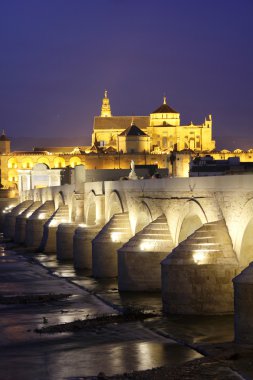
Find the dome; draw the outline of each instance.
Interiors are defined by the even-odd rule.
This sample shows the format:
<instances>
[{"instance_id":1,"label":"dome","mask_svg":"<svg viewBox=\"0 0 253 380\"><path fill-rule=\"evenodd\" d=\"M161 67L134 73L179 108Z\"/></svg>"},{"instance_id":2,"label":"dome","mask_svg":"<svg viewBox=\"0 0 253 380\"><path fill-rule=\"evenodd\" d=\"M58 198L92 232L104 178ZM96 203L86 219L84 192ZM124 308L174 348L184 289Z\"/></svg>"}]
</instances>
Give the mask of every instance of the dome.
<instances>
[{"instance_id":1,"label":"dome","mask_svg":"<svg viewBox=\"0 0 253 380\"><path fill-rule=\"evenodd\" d=\"M173 109L168 105L166 101L166 97L164 97L164 101L162 105L154 111L153 110L152 114L161 113L179 113Z\"/></svg>"}]
</instances>

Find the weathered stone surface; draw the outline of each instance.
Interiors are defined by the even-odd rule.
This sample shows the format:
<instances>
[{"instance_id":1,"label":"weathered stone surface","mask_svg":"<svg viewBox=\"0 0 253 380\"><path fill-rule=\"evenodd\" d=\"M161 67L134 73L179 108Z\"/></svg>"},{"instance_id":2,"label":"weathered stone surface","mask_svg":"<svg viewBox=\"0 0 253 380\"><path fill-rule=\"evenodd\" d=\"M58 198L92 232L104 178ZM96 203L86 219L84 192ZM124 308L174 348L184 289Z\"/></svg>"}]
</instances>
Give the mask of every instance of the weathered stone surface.
<instances>
[{"instance_id":1,"label":"weathered stone surface","mask_svg":"<svg viewBox=\"0 0 253 380\"><path fill-rule=\"evenodd\" d=\"M184 241L177 246L173 251L162 263L162 291L163 305L165 312L173 314L208 314L233 313L233 294L232 279L238 273L239 267L237 259L232 247L225 223L222 220L204 225Z\"/></svg>"},{"instance_id":2,"label":"weathered stone surface","mask_svg":"<svg viewBox=\"0 0 253 380\"><path fill-rule=\"evenodd\" d=\"M52 201L46 201L46 202L42 204L43 205L36 210L35 210L31 216L27 219L26 228L25 242L26 246L36 249L38 249L41 243L43 235L43 227L47 220L51 217L54 212L54 202Z\"/></svg>"},{"instance_id":3,"label":"weathered stone surface","mask_svg":"<svg viewBox=\"0 0 253 380\"><path fill-rule=\"evenodd\" d=\"M128 241L132 235L131 229L129 221L129 217L128 213L123 213L119 214L115 214L110 220L102 229L95 238L92 243L92 272L94 277L102 278L105 277L116 277L118 274L118 256L117 251L122 245L124 243Z\"/></svg>"},{"instance_id":4,"label":"weathered stone surface","mask_svg":"<svg viewBox=\"0 0 253 380\"><path fill-rule=\"evenodd\" d=\"M4 236L5 238L14 239L15 235L16 217L19 215L30 206L33 202L32 200L28 200L20 203L15 207L13 209L10 213L6 214L4 222L4 229L3 227Z\"/></svg>"},{"instance_id":5,"label":"weathered stone surface","mask_svg":"<svg viewBox=\"0 0 253 380\"><path fill-rule=\"evenodd\" d=\"M88 226L84 225L84 226L80 225L75 231L73 239L73 261L75 269L92 269L92 241L99 232L102 227L98 225Z\"/></svg>"},{"instance_id":6,"label":"weathered stone surface","mask_svg":"<svg viewBox=\"0 0 253 380\"><path fill-rule=\"evenodd\" d=\"M234 314L235 332L235 339L237 343L246 344L253 344L253 317L252 319L253 311L253 262L249 266L236 277L233 279L234 289L234 302L235 310Z\"/></svg>"},{"instance_id":7,"label":"weathered stone surface","mask_svg":"<svg viewBox=\"0 0 253 380\"><path fill-rule=\"evenodd\" d=\"M119 290L124 291L153 291L161 289L161 276L160 261L172 250L173 245L166 218L163 214L138 233L118 250L118 278Z\"/></svg>"},{"instance_id":8,"label":"weathered stone surface","mask_svg":"<svg viewBox=\"0 0 253 380\"><path fill-rule=\"evenodd\" d=\"M56 241L57 259L60 260L68 260L73 259L73 239L74 233L76 229L79 226L75 223L61 223L63 224L59 224L56 234Z\"/></svg>"},{"instance_id":9,"label":"weathered stone surface","mask_svg":"<svg viewBox=\"0 0 253 380\"><path fill-rule=\"evenodd\" d=\"M56 251L56 236L57 228L60 223L68 222L69 218L69 210L67 205L61 205L48 220L44 225L43 232L43 236L41 244L41 250L45 252L46 253L55 253Z\"/></svg>"},{"instance_id":10,"label":"weathered stone surface","mask_svg":"<svg viewBox=\"0 0 253 380\"><path fill-rule=\"evenodd\" d=\"M14 241L18 243L24 243L25 239L26 228L26 224L27 220L31 214L41 206L41 202L39 201L35 201L25 210L19 215L16 218L15 232Z\"/></svg>"}]
</instances>

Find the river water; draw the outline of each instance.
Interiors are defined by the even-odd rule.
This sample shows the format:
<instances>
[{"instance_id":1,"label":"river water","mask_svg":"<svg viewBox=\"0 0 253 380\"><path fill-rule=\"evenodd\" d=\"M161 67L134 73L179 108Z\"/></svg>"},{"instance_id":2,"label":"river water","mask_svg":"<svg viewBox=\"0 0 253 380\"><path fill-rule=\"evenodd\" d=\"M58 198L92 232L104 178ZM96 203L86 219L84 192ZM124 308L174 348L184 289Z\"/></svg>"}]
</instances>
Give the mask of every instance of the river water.
<instances>
[{"instance_id":1,"label":"river water","mask_svg":"<svg viewBox=\"0 0 253 380\"><path fill-rule=\"evenodd\" d=\"M35 254L27 253L11 246L2 244L0 248L0 295L7 297L36 294L72 294L69 298L52 302L21 304L0 304L1 321L0 330L1 335L0 348L1 359L0 364L0 379L9 380L52 379L56 380L96 375L101 371L109 375L137 370L142 370L164 365L174 366L202 356L187 345L176 343L183 340L187 343L221 341L232 338L232 317L191 318L181 317L167 318L161 314L161 297L159 293L146 294L127 293L119 294L116 279L99 281L93 279L89 272L75 272L71 263L59 263L54 255ZM85 318L89 315L114 314L123 306L132 306L148 310L155 310L160 316L149 320L116 324L110 324L83 331L57 334L40 334L33 332L35 328L62 323ZM36 257L38 263L34 262L30 257Z\"/></svg>"}]
</instances>

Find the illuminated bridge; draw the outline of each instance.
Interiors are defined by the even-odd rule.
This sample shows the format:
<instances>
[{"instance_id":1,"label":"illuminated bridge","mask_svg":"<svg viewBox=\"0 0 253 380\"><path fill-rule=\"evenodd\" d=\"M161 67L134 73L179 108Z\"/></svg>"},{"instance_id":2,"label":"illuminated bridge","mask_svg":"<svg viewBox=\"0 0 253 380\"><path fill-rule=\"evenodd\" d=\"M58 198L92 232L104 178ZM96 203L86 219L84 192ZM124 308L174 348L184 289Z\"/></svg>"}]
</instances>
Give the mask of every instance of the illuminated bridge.
<instances>
[{"instance_id":1,"label":"illuminated bridge","mask_svg":"<svg viewBox=\"0 0 253 380\"><path fill-rule=\"evenodd\" d=\"M233 312L233 290L232 279L249 265L253 257L253 175L241 175L214 177L178 178L85 182L80 168L76 167L75 184L42 188L21 192L19 204L9 210L5 218L5 237L46 253L56 252L59 260L73 259L73 265L77 268L90 268L94 277L118 277L119 291L153 291L161 289L164 309L167 313L198 314L210 314Z\"/></svg>"}]
</instances>

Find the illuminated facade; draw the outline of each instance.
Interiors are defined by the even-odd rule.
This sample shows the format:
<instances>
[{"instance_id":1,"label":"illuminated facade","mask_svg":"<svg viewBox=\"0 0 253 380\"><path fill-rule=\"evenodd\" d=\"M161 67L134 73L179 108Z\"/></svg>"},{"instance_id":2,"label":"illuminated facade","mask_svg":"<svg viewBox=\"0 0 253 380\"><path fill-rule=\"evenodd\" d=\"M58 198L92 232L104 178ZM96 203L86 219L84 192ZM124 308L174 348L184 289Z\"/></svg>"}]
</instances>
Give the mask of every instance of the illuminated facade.
<instances>
[{"instance_id":1,"label":"illuminated facade","mask_svg":"<svg viewBox=\"0 0 253 380\"><path fill-rule=\"evenodd\" d=\"M100 116L95 116L94 121L91 146L65 147L42 147L36 148L32 151L23 151L10 152L10 141L3 131L0 137L1 184L6 188L15 188L18 184L18 174L21 170L30 172L38 164L44 164L50 169L63 169L67 167L73 168L78 165L83 165L88 169L130 169L130 163L133 159L136 165L156 165L160 168L169 168L170 175L184 177L189 175L189 162L192 156L211 154L214 159L227 159L231 157L240 157L241 162L253 162L253 148L247 152L237 149L233 152L226 150L215 152L215 142L212 138L212 118L210 114L201 126L191 123L187 125L180 125L180 114L168 105L165 96L162 105L148 116L112 116L110 101L106 90L103 98ZM171 151L180 153L174 156L174 168L172 168Z\"/></svg>"},{"instance_id":2,"label":"illuminated facade","mask_svg":"<svg viewBox=\"0 0 253 380\"><path fill-rule=\"evenodd\" d=\"M215 142L212 138L212 118L210 114L201 125L196 125L192 123L188 125L180 125L180 113L171 108L167 103L165 96L163 100L163 104L148 116L135 116L134 118L130 116L112 116L109 98L106 90L102 103L101 115L94 118L94 124L92 138L92 144L96 144L101 147L111 147L119 151L123 150L124 153L140 153L147 152L168 153L173 150L180 151L186 149L190 149L197 152L201 152L205 151L209 152L215 149ZM128 129L132 123L142 131L142 136L139 140L144 141L144 133L146 138L145 143L136 143L136 138L131 145L129 140L124 146L123 135L127 139L128 135L124 132Z\"/></svg>"}]
</instances>

